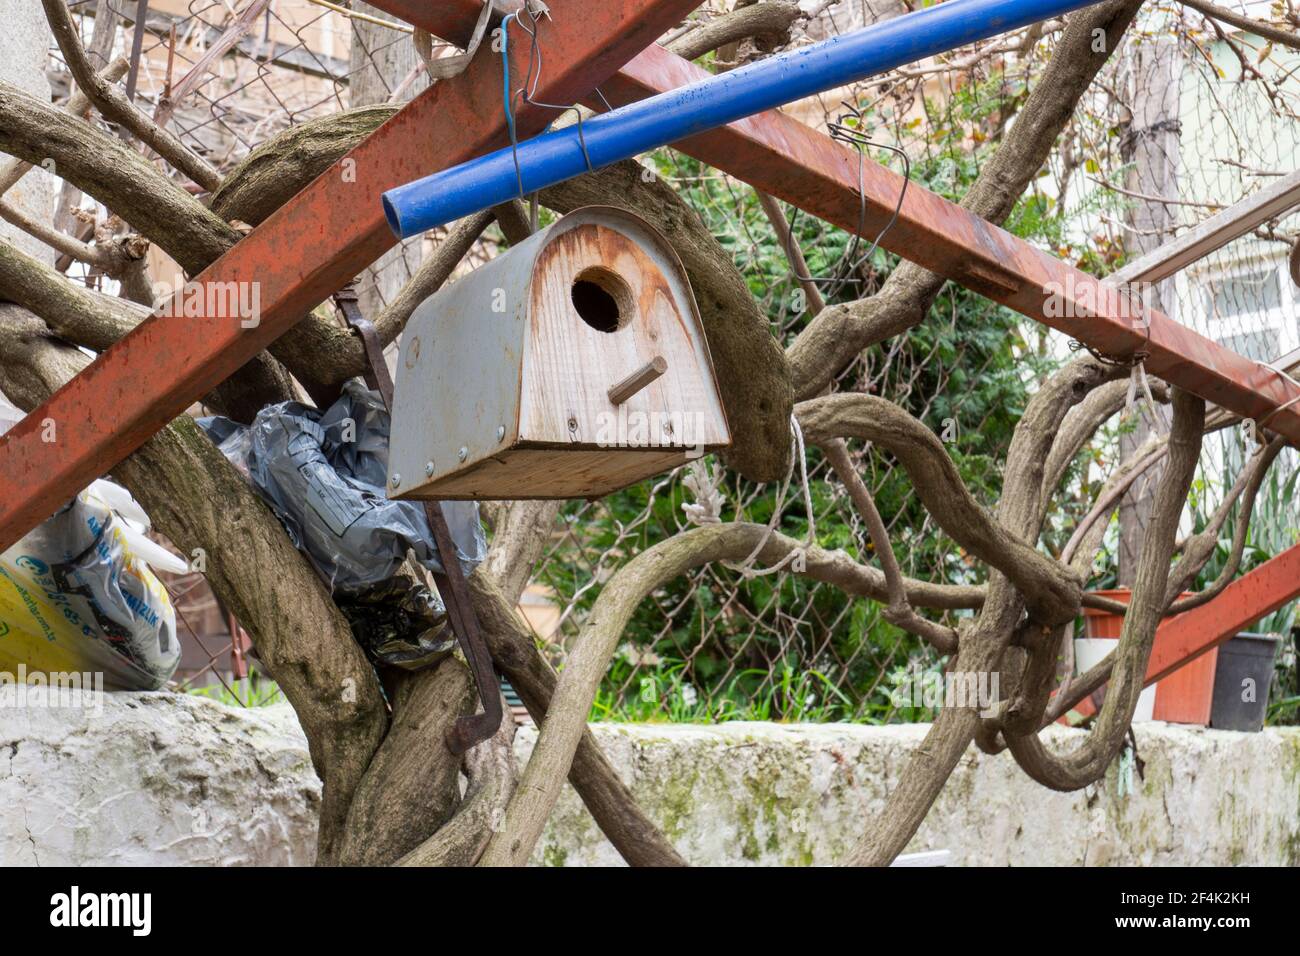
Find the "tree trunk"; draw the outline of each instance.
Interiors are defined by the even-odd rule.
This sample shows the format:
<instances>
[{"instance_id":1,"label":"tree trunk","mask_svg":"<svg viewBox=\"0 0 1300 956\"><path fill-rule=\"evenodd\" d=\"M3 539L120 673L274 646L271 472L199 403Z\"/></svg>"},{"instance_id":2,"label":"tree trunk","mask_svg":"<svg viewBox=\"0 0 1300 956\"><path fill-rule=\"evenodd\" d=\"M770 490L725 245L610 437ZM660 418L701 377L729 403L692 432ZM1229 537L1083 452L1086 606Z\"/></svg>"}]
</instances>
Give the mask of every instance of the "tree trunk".
<instances>
[{"instance_id":1,"label":"tree trunk","mask_svg":"<svg viewBox=\"0 0 1300 956\"><path fill-rule=\"evenodd\" d=\"M1124 188L1136 195L1177 199L1180 143L1179 110L1182 58L1176 37L1160 37L1153 41L1129 44L1127 51L1132 117L1122 148L1123 158L1131 167ZM1151 512L1154 491L1163 472L1163 464L1151 468L1124 497L1120 513L1119 586L1131 588ZM1178 207L1153 199L1132 199L1125 218L1129 229L1124 242L1133 258L1146 253L1172 239ZM1133 430L1121 436L1121 461L1126 461L1151 438L1152 428L1148 415L1140 415ZM1156 285L1148 294L1147 306L1168 313L1175 300L1172 278ZM1156 409L1165 431L1169 425L1167 411Z\"/></svg>"}]
</instances>

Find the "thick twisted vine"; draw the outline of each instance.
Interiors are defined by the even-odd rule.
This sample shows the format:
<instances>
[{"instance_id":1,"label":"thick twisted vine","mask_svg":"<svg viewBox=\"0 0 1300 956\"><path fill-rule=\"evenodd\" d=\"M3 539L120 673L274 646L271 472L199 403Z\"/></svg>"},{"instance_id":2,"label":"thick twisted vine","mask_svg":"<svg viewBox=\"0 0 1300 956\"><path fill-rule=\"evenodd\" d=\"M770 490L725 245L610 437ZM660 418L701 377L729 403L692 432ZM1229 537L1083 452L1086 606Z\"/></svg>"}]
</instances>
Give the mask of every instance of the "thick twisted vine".
<instances>
[{"instance_id":1,"label":"thick twisted vine","mask_svg":"<svg viewBox=\"0 0 1300 956\"><path fill-rule=\"evenodd\" d=\"M1139 561L1132 599L1119 641L1110 688L1091 735L1079 747L1065 754L1052 754L1035 731L1022 735L1004 727L1008 747L1021 767L1035 780L1054 790L1078 790L1098 779L1122 746L1143 686L1155 631L1167 607L1166 593L1178 524L1199 457L1205 410L1204 399L1176 389L1173 396L1174 419L1169 440L1168 464L1160 482Z\"/></svg>"}]
</instances>

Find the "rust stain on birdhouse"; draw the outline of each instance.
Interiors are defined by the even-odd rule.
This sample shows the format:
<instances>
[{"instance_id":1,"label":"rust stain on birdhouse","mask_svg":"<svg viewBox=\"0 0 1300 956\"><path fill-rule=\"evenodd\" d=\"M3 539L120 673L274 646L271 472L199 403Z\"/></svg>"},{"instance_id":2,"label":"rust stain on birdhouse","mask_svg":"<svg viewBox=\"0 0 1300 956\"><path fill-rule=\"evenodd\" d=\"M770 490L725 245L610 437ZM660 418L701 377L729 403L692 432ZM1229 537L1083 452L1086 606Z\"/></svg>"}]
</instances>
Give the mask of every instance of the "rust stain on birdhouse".
<instances>
[{"instance_id":1,"label":"rust stain on birdhouse","mask_svg":"<svg viewBox=\"0 0 1300 956\"><path fill-rule=\"evenodd\" d=\"M693 457L730 444L730 435L697 308L684 269L666 240L640 218L610 207L588 207L572 213L424 302L415 312L403 337L390 447L390 494L399 498L500 499L597 497L677 466Z\"/></svg>"}]
</instances>

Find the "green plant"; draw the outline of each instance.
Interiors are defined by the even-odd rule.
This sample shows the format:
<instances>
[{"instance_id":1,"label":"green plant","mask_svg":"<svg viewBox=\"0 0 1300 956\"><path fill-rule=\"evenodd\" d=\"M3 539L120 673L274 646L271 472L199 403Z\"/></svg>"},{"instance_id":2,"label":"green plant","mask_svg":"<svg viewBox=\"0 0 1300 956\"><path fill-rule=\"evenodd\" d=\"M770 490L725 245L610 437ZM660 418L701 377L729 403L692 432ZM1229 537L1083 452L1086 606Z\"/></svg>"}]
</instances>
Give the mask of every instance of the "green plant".
<instances>
[{"instance_id":1,"label":"green plant","mask_svg":"<svg viewBox=\"0 0 1300 956\"><path fill-rule=\"evenodd\" d=\"M249 677L233 681L229 686L220 683L188 688L186 692L192 695L203 697L235 707L257 708L283 703L285 699L276 683L255 669L250 669Z\"/></svg>"}]
</instances>

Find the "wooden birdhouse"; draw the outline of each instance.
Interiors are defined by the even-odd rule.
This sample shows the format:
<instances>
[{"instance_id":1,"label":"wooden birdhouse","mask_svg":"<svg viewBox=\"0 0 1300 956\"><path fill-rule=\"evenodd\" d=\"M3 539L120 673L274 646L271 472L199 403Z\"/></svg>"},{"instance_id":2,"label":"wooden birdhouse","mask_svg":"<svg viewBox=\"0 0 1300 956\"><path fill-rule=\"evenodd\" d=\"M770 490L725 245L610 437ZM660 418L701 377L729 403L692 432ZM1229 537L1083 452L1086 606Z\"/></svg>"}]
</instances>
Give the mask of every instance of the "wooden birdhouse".
<instances>
[{"instance_id":1,"label":"wooden birdhouse","mask_svg":"<svg viewBox=\"0 0 1300 956\"><path fill-rule=\"evenodd\" d=\"M389 495L397 498L492 499L599 497L730 443L730 436L697 306L682 265L665 239L638 217L611 207L586 207L572 213L422 303L406 326L399 357L389 465Z\"/></svg>"}]
</instances>

